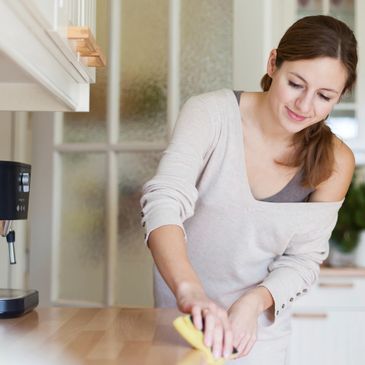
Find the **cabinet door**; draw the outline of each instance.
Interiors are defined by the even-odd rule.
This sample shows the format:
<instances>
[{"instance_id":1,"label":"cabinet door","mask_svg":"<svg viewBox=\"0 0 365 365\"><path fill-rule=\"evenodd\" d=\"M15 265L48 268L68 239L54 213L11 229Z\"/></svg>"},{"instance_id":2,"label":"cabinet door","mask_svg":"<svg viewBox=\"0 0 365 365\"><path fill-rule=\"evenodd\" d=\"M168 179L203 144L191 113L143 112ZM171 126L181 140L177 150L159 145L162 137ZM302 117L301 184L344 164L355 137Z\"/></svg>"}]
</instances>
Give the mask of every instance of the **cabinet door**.
<instances>
[{"instance_id":1,"label":"cabinet door","mask_svg":"<svg viewBox=\"0 0 365 365\"><path fill-rule=\"evenodd\" d=\"M289 365L360 365L364 364L364 355L363 351L365 330L365 312L361 311L348 312L344 311L309 312L293 313L292 326L293 330L289 353Z\"/></svg>"}]
</instances>

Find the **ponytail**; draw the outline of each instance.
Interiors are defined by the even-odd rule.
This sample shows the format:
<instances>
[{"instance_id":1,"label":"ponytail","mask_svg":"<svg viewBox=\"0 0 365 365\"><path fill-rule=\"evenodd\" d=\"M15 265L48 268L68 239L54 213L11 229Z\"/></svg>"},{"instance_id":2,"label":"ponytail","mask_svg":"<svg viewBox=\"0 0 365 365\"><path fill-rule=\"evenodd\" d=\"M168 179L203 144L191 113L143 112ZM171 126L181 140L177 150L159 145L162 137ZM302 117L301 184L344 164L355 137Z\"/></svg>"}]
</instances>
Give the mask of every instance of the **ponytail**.
<instances>
[{"instance_id":1,"label":"ponytail","mask_svg":"<svg viewBox=\"0 0 365 365\"><path fill-rule=\"evenodd\" d=\"M322 121L308 127L297 133L293 137L293 145L295 149L294 153L288 161L274 161L281 165L293 167L300 167L302 174L302 178L301 185L308 187L315 188L322 182L328 179L332 174L334 163L334 156L333 147L334 135L329 126L325 124L325 120Z\"/></svg>"},{"instance_id":2,"label":"ponytail","mask_svg":"<svg viewBox=\"0 0 365 365\"><path fill-rule=\"evenodd\" d=\"M268 91L270 87L272 82L272 78L266 73L262 78L260 84L263 91Z\"/></svg>"}]
</instances>

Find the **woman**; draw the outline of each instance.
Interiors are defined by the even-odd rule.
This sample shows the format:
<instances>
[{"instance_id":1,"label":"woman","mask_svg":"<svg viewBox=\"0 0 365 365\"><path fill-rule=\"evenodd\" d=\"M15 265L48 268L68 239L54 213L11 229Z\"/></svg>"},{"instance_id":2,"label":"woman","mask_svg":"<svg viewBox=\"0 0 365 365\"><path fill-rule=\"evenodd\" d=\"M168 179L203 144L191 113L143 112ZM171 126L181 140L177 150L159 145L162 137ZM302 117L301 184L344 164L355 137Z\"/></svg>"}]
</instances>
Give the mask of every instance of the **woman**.
<instances>
[{"instance_id":1,"label":"woman","mask_svg":"<svg viewBox=\"0 0 365 365\"><path fill-rule=\"evenodd\" d=\"M171 142L164 153L155 176L144 185L144 193L141 199L143 225L146 229L145 241L151 250L155 263L154 280L155 300L158 307L177 306L183 313L191 313L196 327L202 330L204 318L204 340L216 357L229 356L234 346L240 352L240 359L231 361L236 364L284 364L290 333L290 305L305 294L318 278L319 266L328 255L328 241L337 219L337 213L347 192L354 170L354 157L350 149L332 133L324 122L344 94L351 89L355 81L357 60L356 41L352 31L343 23L329 16L311 16L299 20L290 27L269 57L266 74L262 80L263 92L235 92L225 89L192 97L185 104L179 116Z\"/></svg>"}]
</instances>

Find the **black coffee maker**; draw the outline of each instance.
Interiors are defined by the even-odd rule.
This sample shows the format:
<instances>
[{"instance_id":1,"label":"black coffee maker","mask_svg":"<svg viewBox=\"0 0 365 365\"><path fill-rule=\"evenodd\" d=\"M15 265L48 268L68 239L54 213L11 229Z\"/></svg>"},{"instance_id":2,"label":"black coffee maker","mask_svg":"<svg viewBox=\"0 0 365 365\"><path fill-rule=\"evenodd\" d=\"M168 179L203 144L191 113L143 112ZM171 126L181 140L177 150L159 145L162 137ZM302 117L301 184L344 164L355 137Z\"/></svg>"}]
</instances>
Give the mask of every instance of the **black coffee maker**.
<instances>
[{"instance_id":1,"label":"black coffee maker","mask_svg":"<svg viewBox=\"0 0 365 365\"><path fill-rule=\"evenodd\" d=\"M8 244L9 258L10 265L16 264L15 245L15 232L11 224L15 220L27 219L30 188L31 172L31 166L28 164L10 161L0 161L0 235L6 238ZM6 289L0 289L0 318L6 318L19 316L35 308L38 304L38 292L34 290Z\"/></svg>"}]
</instances>

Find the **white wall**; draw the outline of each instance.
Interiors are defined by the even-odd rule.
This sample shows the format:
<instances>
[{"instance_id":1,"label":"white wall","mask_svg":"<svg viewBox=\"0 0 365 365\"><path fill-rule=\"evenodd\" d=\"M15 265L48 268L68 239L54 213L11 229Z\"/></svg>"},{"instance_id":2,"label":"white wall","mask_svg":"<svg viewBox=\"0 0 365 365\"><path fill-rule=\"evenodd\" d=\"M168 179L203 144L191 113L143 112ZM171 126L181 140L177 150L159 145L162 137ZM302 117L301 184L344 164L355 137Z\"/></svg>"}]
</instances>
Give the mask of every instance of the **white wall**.
<instances>
[{"instance_id":1,"label":"white wall","mask_svg":"<svg viewBox=\"0 0 365 365\"><path fill-rule=\"evenodd\" d=\"M270 50L276 47L281 37L294 20L296 9L294 0L260 0L252 1L234 0L234 37L233 41L234 45L233 50L233 88L239 90L252 91L256 91L260 90L260 82L261 78L266 72L266 65Z\"/></svg>"}]
</instances>

